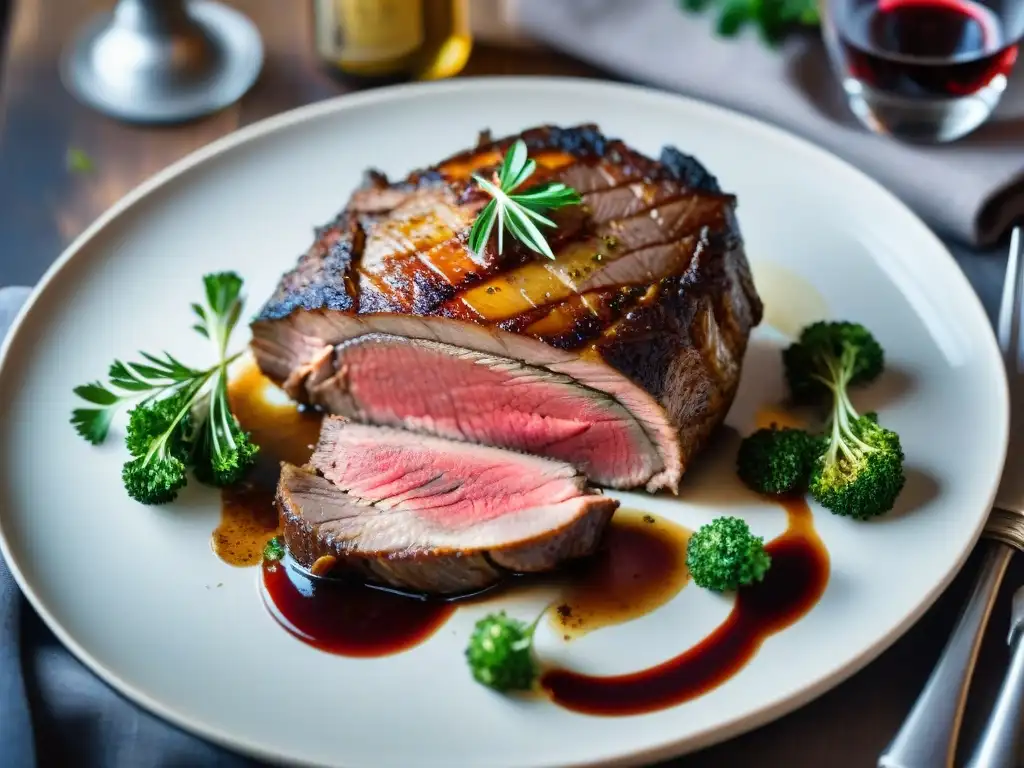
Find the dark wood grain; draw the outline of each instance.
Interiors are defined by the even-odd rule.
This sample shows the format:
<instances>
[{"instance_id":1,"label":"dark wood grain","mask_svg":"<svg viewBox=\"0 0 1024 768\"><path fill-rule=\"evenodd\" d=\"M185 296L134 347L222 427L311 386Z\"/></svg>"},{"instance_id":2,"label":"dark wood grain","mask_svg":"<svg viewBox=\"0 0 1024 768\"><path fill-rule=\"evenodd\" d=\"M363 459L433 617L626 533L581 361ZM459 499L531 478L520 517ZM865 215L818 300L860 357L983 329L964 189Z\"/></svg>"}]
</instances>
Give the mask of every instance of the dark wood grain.
<instances>
[{"instance_id":1,"label":"dark wood grain","mask_svg":"<svg viewBox=\"0 0 1024 768\"><path fill-rule=\"evenodd\" d=\"M234 3L260 27L266 48L266 63L258 84L239 103L211 117L174 128L139 128L113 122L76 103L59 84L58 56L74 31L96 12L108 9L113 3L93 0L18 0L9 29L6 62L0 69L0 285L35 282L69 241L81 232L96 216L145 178L207 143L243 125L289 108L344 93L351 88L320 69L309 47L309 4L292 0L247 0ZM689 768L749 766L760 768L865 768L872 766L919 692L949 633L978 565L974 558L936 604L910 631L864 670L789 716L752 732L689 757L661 764ZM1007 657L1005 638L1011 589L1024 581L1024 560L1012 564L983 649L962 741L969 744L995 695ZM477 45L464 75L551 74L602 78L602 72L558 54L542 50L509 50ZM64 166L67 147L79 147L94 159L94 172L74 175ZM827 654L830 638L824 637L806 653Z\"/></svg>"}]
</instances>

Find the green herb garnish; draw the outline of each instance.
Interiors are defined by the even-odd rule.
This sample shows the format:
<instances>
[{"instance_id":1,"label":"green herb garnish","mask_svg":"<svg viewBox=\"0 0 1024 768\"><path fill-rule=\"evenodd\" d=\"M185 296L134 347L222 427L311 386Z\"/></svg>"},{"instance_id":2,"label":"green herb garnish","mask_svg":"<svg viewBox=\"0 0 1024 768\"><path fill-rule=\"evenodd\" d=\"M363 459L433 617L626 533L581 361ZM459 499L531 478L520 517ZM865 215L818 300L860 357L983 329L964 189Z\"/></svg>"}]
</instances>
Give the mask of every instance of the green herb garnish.
<instances>
[{"instance_id":1,"label":"green herb garnish","mask_svg":"<svg viewBox=\"0 0 1024 768\"><path fill-rule=\"evenodd\" d=\"M513 194L535 171L537 162L528 158L526 143L520 138L508 150L501 168L493 183L475 174L471 177L492 197L475 220L469 235L469 246L475 253L480 253L488 240L496 222L498 226L497 241L498 255L503 252L503 234L505 230L530 249L551 259L555 258L543 235L534 222L550 227L556 227L555 223L540 212L582 203L582 199L574 189L556 181L544 183L517 194Z\"/></svg>"},{"instance_id":2,"label":"green herb garnish","mask_svg":"<svg viewBox=\"0 0 1024 768\"><path fill-rule=\"evenodd\" d=\"M718 5L717 33L726 37L736 36L747 24L754 24L767 44L776 45L785 37L787 32L801 26L817 26L820 21L818 5L814 0L680 0L679 4L683 9L693 12L702 12Z\"/></svg>"},{"instance_id":3,"label":"green herb garnish","mask_svg":"<svg viewBox=\"0 0 1024 768\"><path fill-rule=\"evenodd\" d=\"M83 150L76 148L68 148L66 155L66 166L68 170L74 173L88 173L94 169L94 164L92 160Z\"/></svg>"},{"instance_id":4,"label":"green herb garnish","mask_svg":"<svg viewBox=\"0 0 1024 768\"><path fill-rule=\"evenodd\" d=\"M268 540L263 550L263 559L269 561L279 561L284 557L285 549L281 536L276 536Z\"/></svg>"},{"instance_id":5,"label":"green herb garnish","mask_svg":"<svg viewBox=\"0 0 1024 768\"><path fill-rule=\"evenodd\" d=\"M191 305L199 321L192 328L213 342L218 354L218 362L209 368L197 369L185 365L164 351L161 356L140 352L143 362L114 361L109 370L109 384L94 382L74 388L74 393L94 407L74 409L71 421L79 434L93 445L103 443L117 411L128 402L137 402L130 412L124 441L133 458L124 465L121 478L130 497L144 504L162 504L173 500L186 483L186 469L191 469L200 482L222 487L237 482L253 463L258 450L230 410L227 393L228 365L240 355L227 356L228 341L243 308L242 279L232 272L204 276L206 305Z\"/></svg>"},{"instance_id":6,"label":"green herb garnish","mask_svg":"<svg viewBox=\"0 0 1024 768\"><path fill-rule=\"evenodd\" d=\"M529 625L522 621L509 617L502 611L486 615L476 623L465 653L472 675L477 682L498 691L529 690L533 685L539 672L533 652L533 644L535 629L543 612Z\"/></svg>"}]
</instances>

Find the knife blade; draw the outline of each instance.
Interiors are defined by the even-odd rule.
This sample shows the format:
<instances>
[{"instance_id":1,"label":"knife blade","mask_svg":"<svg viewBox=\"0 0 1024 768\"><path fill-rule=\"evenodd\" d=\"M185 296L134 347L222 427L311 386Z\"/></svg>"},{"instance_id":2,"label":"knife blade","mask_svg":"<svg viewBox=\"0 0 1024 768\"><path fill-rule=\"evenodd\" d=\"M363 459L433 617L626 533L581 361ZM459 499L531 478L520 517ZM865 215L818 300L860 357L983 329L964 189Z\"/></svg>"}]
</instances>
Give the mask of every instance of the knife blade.
<instances>
[{"instance_id":1,"label":"knife blade","mask_svg":"<svg viewBox=\"0 0 1024 768\"><path fill-rule=\"evenodd\" d=\"M1010 387L1010 428L1007 461L996 497L995 506L1008 511L1024 514L1024 471L1015 470L1008 466L1013 457L1024 455L1024 331L1015 319L1024 316L1021 305L1024 300L1024 271L1020 267L1024 242L1020 227L1015 227L1012 232L1007 269L997 327L997 334L1003 355Z\"/></svg>"}]
</instances>

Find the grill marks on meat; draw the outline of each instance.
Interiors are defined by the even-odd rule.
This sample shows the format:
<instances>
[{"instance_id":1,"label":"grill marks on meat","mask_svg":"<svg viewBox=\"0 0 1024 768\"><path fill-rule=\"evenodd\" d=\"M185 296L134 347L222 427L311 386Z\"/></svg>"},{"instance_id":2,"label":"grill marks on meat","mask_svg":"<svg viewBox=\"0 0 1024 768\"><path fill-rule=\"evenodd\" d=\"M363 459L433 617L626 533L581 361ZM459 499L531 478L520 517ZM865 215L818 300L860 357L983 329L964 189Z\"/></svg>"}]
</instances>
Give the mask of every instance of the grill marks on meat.
<instances>
[{"instance_id":1,"label":"grill marks on meat","mask_svg":"<svg viewBox=\"0 0 1024 768\"><path fill-rule=\"evenodd\" d=\"M591 126L575 129L539 128L522 134L540 168L528 184L549 180L562 180L583 193L586 210L571 207L551 213L559 228L546 233L555 252L568 245L571 264L561 252L556 263L540 260L512 238L506 238L506 253L499 258L492 243L478 256L465 243L473 219L489 199L468 182L470 172L487 176L499 167L502 155L516 137L497 141L442 162L437 168L413 173L406 181L387 187L380 174L373 174L367 186L355 193L349 206L350 220L340 234L352 241L348 248L336 246L339 236L335 226L326 227L301 262L305 267L288 274L263 311L266 317L287 315L295 307L294 293L323 288L329 272L339 284L334 289L348 291L352 303L368 295L367 312L393 311L470 317L487 321L501 319L495 312L474 312L473 302L453 298L484 278L506 273L522 286L526 308L555 304L578 291L573 284L544 286L545 275L533 267L550 266L552 276L578 271L597 255L608 262L644 246L671 243L684 231L696 239L704 227L720 227L723 205L731 205L732 197L718 193L716 184L705 188L688 188L661 166L615 140L607 140ZM610 238L623 241L616 249L607 246ZM578 242L589 230L594 234L582 245ZM346 250L359 258L338 258ZM322 271L308 266L323 261ZM324 259L337 250L330 264Z\"/></svg>"},{"instance_id":2,"label":"grill marks on meat","mask_svg":"<svg viewBox=\"0 0 1024 768\"><path fill-rule=\"evenodd\" d=\"M509 572L540 572L554 569L567 560L593 554L618 503L587 488L585 478L567 463L501 450L412 434L404 431L346 423L343 419L327 418L309 467L282 466L276 500L289 553L307 569L324 555L335 559L335 568L387 586L436 594L466 593L490 586Z\"/></svg>"},{"instance_id":3,"label":"grill marks on meat","mask_svg":"<svg viewBox=\"0 0 1024 768\"><path fill-rule=\"evenodd\" d=\"M577 437L572 461L606 486L675 490L687 462L723 417L732 401L750 329L760 321L762 308L749 272L733 210L735 201L696 160L668 147L655 162L591 127L563 128L545 126L521 134L539 166L534 180L559 179L582 192L585 205L555 211L560 226L549 238L557 258L550 262L506 237L504 255L498 258L492 244L476 255L465 244L471 222L486 200L469 180L470 173L491 174L516 136L485 143L393 184L376 173L353 196L347 208L284 278L253 326L253 348L262 369L296 398L357 418L471 440L503 440L496 444L531 450L568 444L565 416L586 410L601 417ZM503 402L490 393L496 370L522 390L546 390L566 407L528 438L497 437L481 410ZM462 396L434 414L439 398L417 390L416 380L436 382L439 376L456 378ZM617 424L610 456L631 455L618 472L595 469L602 449L595 435ZM353 378L355 358L363 368L373 357L372 343L384 359ZM446 368L455 359L459 373L436 374L426 367L431 360ZM417 342L435 342L460 349L428 352ZM414 342L404 348L387 336ZM466 395L483 393L475 406ZM376 375L375 393L365 388Z\"/></svg>"}]
</instances>

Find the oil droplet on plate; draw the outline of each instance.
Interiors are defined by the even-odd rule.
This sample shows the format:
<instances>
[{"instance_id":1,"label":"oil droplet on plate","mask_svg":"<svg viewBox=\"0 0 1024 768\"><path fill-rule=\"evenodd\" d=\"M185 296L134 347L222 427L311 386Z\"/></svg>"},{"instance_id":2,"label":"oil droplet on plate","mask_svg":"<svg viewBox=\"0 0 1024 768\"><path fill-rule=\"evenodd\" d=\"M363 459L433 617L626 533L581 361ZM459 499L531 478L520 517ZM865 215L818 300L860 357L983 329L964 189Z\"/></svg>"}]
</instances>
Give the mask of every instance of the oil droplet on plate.
<instances>
[{"instance_id":1,"label":"oil droplet on plate","mask_svg":"<svg viewBox=\"0 0 1024 768\"><path fill-rule=\"evenodd\" d=\"M764 323L791 338L796 338L805 326L815 321L827 319L831 314L823 296L807 279L795 272L772 261L758 260L751 263L754 282L764 305Z\"/></svg>"}]
</instances>

